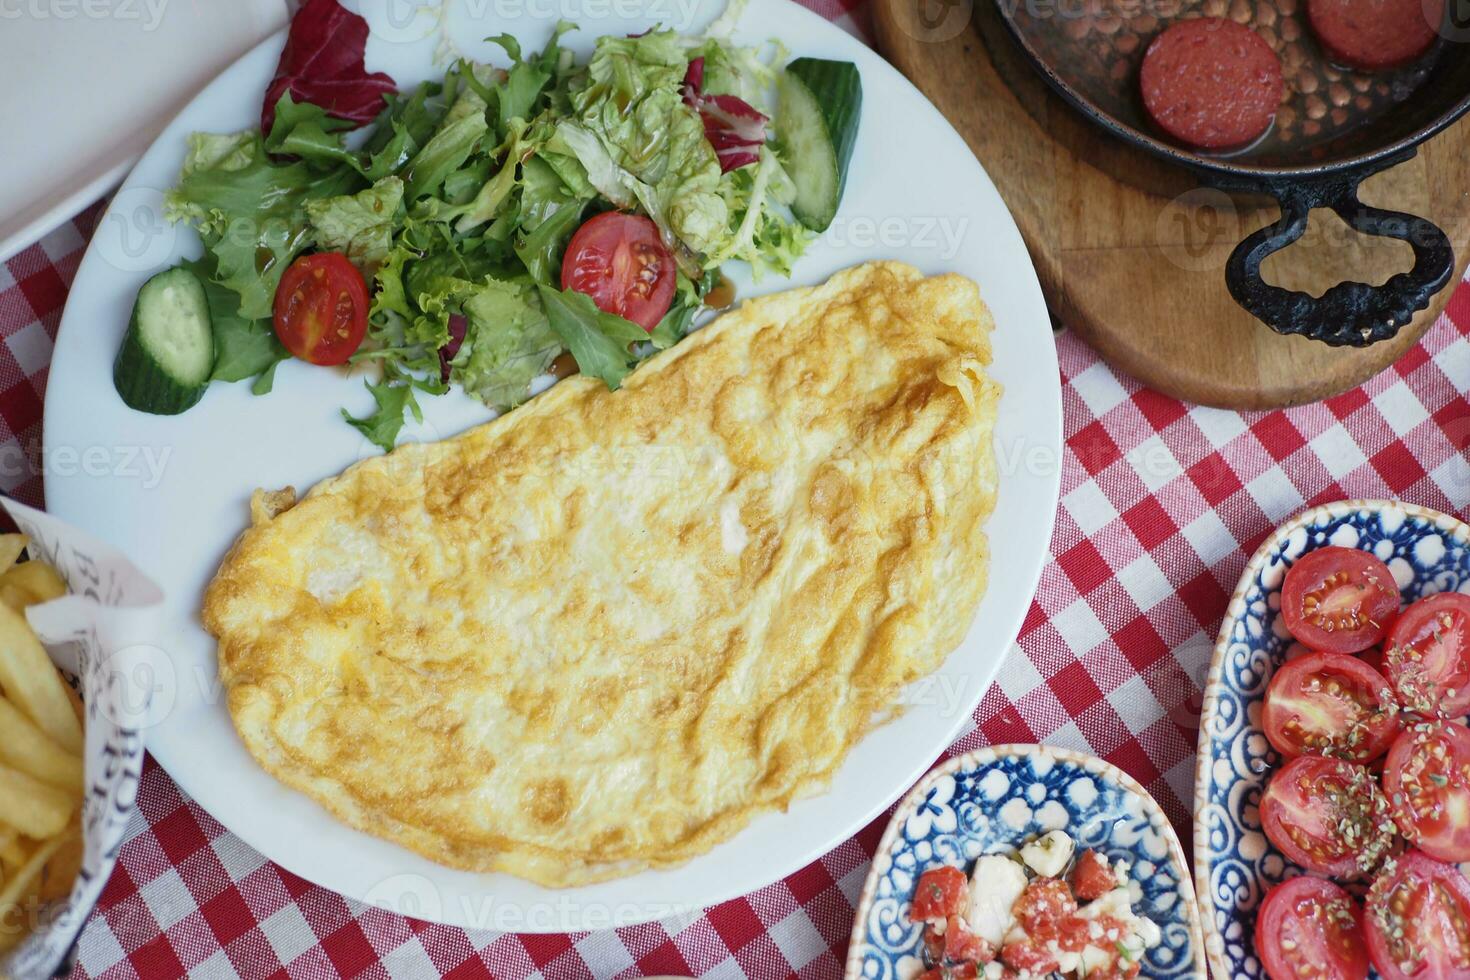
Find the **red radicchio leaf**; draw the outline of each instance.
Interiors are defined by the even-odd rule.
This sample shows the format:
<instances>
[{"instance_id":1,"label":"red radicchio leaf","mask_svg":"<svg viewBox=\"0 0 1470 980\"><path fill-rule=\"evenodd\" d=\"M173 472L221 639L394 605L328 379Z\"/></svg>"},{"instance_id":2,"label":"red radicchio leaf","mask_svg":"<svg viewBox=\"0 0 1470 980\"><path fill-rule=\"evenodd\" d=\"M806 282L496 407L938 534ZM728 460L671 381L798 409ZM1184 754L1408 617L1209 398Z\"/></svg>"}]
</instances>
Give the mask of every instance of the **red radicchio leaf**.
<instances>
[{"instance_id":1,"label":"red radicchio leaf","mask_svg":"<svg viewBox=\"0 0 1470 980\"><path fill-rule=\"evenodd\" d=\"M274 78L266 90L261 120L263 132L269 133L273 123L276 105L285 92L290 91L294 101L316 104L332 116L362 125L372 120L383 107L383 95L396 91L396 84L387 73L366 73L364 55L369 29L365 18L346 10L335 0L308 0L295 15Z\"/></svg>"},{"instance_id":2,"label":"red radicchio leaf","mask_svg":"<svg viewBox=\"0 0 1470 980\"><path fill-rule=\"evenodd\" d=\"M704 59L700 57L690 61L684 81L683 100L701 114L707 139L715 150L723 172L728 172L759 161L759 148L764 144L767 117L738 97L731 95L703 95Z\"/></svg>"},{"instance_id":3,"label":"red radicchio leaf","mask_svg":"<svg viewBox=\"0 0 1470 980\"><path fill-rule=\"evenodd\" d=\"M447 384L450 378L452 360L459 352L465 339L467 331L467 317L457 314L451 314L448 319L449 340L439 349L438 353L441 366L441 380Z\"/></svg>"}]
</instances>

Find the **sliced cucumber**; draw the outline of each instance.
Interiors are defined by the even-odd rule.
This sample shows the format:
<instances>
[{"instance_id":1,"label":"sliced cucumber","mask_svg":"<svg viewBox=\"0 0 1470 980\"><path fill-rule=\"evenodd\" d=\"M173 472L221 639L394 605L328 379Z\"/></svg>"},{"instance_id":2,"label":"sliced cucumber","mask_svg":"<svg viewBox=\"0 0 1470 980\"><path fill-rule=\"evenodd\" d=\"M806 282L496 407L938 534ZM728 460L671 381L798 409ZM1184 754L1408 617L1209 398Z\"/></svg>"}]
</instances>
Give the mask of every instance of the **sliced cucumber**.
<instances>
[{"instance_id":1,"label":"sliced cucumber","mask_svg":"<svg viewBox=\"0 0 1470 980\"><path fill-rule=\"evenodd\" d=\"M152 414L169 415L181 413L198 402L209 382L214 360L212 325L206 293L196 274L180 266L152 276L139 291L126 335L114 365L114 384L123 401L134 409Z\"/></svg>"},{"instance_id":2,"label":"sliced cucumber","mask_svg":"<svg viewBox=\"0 0 1470 980\"><path fill-rule=\"evenodd\" d=\"M778 112L779 125L790 156L790 173L797 192L792 210L803 224L815 231L825 231L834 219L842 197L861 115L862 95L860 74L853 63L800 57L788 65L781 79Z\"/></svg>"}]
</instances>

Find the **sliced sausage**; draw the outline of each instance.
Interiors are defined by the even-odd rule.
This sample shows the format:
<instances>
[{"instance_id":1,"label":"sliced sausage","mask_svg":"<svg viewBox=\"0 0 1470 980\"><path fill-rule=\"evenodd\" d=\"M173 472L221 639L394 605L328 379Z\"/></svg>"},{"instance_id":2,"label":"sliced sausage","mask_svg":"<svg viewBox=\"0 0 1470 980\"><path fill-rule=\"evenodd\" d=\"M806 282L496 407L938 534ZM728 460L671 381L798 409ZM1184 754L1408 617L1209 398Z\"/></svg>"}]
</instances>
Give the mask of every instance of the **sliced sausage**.
<instances>
[{"instance_id":1,"label":"sliced sausage","mask_svg":"<svg viewBox=\"0 0 1470 980\"><path fill-rule=\"evenodd\" d=\"M1284 85L1280 60L1264 39L1245 26L1224 18L1197 18L1177 22L1154 39L1144 57L1140 78L1143 101L1154 123L1178 141L1203 149L1222 150L1245 146L1263 135L1269 128L1282 99Z\"/></svg>"},{"instance_id":2,"label":"sliced sausage","mask_svg":"<svg viewBox=\"0 0 1470 980\"><path fill-rule=\"evenodd\" d=\"M1343 66L1368 71L1381 71L1409 64L1424 55L1435 44L1444 9L1443 0L1308 0L1308 15L1314 33L1330 60Z\"/></svg>"}]
</instances>

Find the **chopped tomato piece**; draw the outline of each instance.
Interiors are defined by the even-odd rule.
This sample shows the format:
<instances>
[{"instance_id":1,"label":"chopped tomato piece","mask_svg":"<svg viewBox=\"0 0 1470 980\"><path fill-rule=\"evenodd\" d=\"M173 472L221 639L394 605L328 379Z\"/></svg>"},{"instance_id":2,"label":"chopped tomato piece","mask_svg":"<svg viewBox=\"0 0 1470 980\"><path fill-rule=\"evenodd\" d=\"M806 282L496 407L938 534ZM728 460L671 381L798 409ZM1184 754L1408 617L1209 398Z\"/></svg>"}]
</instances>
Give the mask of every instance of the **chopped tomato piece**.
<instances>
[{"instance_id":1,"label":"chopped tomato piece","mask_svg":"<svg viewBox=\"0 0 1470 980\"><path fill-rule=\"evenodd\" d=\"M964 872L954 867L942 866L927 870L920 877L912 906L911 917L914 921L933 924L946 921L950 916L961 914L968 903L968 880Z\"/></svg>"},{"instance_id":2,"label":"chopped tomato piece","mask_svg":"<svg viewBox=\"0 0 1470 980\"><path fill-rule=\"evenodd\" d=\"M971 962L983 964L995 960L996 950L984 938L974 934L960 916L952 915L948 919L944 937L944 955L952 962Z\"/></svg>"},{"instance_id":3,"label":"chopped tomato piece","mask_svg":"<svg viewBox=\"0 0 1470 980\"><path fill-rule=\"evenodd\" d=\"M1075 916L1078 906L1069 886L1062 880L1051 878L1037 878L1027 885L1014 907L1017 924L1026 935L1040 944L1063 940L1067 925ZM1072 952L1070 946L1062 946Z\"/></svg>"},{"instance_id":4,"label":"chopped tomato piece","mask_svg":"<svg viewBox=\"0 0 1470 980\"><path fill-rule=\"evenodd\" d=\"M919 976L917 980L974 980L978 975L978 970L974 963L961 963L963 964L938 966L931 968Z\"/></svg>"},{"instance_id":5,"label":"chopped tomato piece","mask_svg":"<svg viewBox=\"0 0 1470 980\"><path fill-rule=\"evenodd\" d=\"M925 964L938 964L943 962L945 954L945 937L938 932L931 924L924 927L923 942L924 960Z\"/></svg>"},{"instance_id":6,"label":"chopped tomato piece","mask_svg":"<svg viewBox=\"0 0 1470 980\"><path fill-rule=\"evenodd\" d=\"M1076 899L1081 902L1092 901L1100 897L1118 886L1117 878L1105 860L1095 851L1089 850L1082 853L1072 874L1072 886Z\"/></svg>"},{"instance_id":7,"label":"chopped tomato piece","mask_svg":"<svg viewBox=\"0 0 1470 980\"><path fill-rule=\"evenodd\" d=\"M1006 944L1001 953L1002 961L1012 969L1023 974L1044 975L1057 971L1059 964L1057 958L1032 938L1026 937Z\"/></svg>"}]
</instances>

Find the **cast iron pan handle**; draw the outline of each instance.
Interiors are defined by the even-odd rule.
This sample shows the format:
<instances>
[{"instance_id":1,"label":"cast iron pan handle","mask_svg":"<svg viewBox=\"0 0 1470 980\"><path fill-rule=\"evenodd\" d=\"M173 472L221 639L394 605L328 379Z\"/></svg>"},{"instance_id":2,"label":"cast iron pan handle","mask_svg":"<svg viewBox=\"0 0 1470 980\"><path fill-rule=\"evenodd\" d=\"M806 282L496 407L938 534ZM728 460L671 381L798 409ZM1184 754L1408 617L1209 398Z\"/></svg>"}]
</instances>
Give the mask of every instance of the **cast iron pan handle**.
<instances>
[{"instance_id":1,"label":"cast iron pan handle","mask_svg":"<svg viewBox=\"0 0 1470 980\"><path fill-rule=\"evenodd\" d=\"M1449 282L1454 268L1453 250L1446 234L1428 219L1364 205L1358 198L1358 185L1373 173L1411 157L1412 152L1372 167L1313 179L1276 182L1268 178L1250 182L1221 182L1226 189L1264 192L1278 199L1283 217L1277 222L1252 234L1237 246L1226 263L1226 283L1233 297L1246 310L1281 334L1306 336L1333 346L1363 347L1391 338ZM1329 207L1359 233L1402 240L1411 246L1415 261L1411 270L1395 275L1379 287L1351 280L1337 284L1320 297L1267 284L1259 274L1263 259L1299 240L1307 228L1310 209Z\"/></svg>"}]
</instances>

